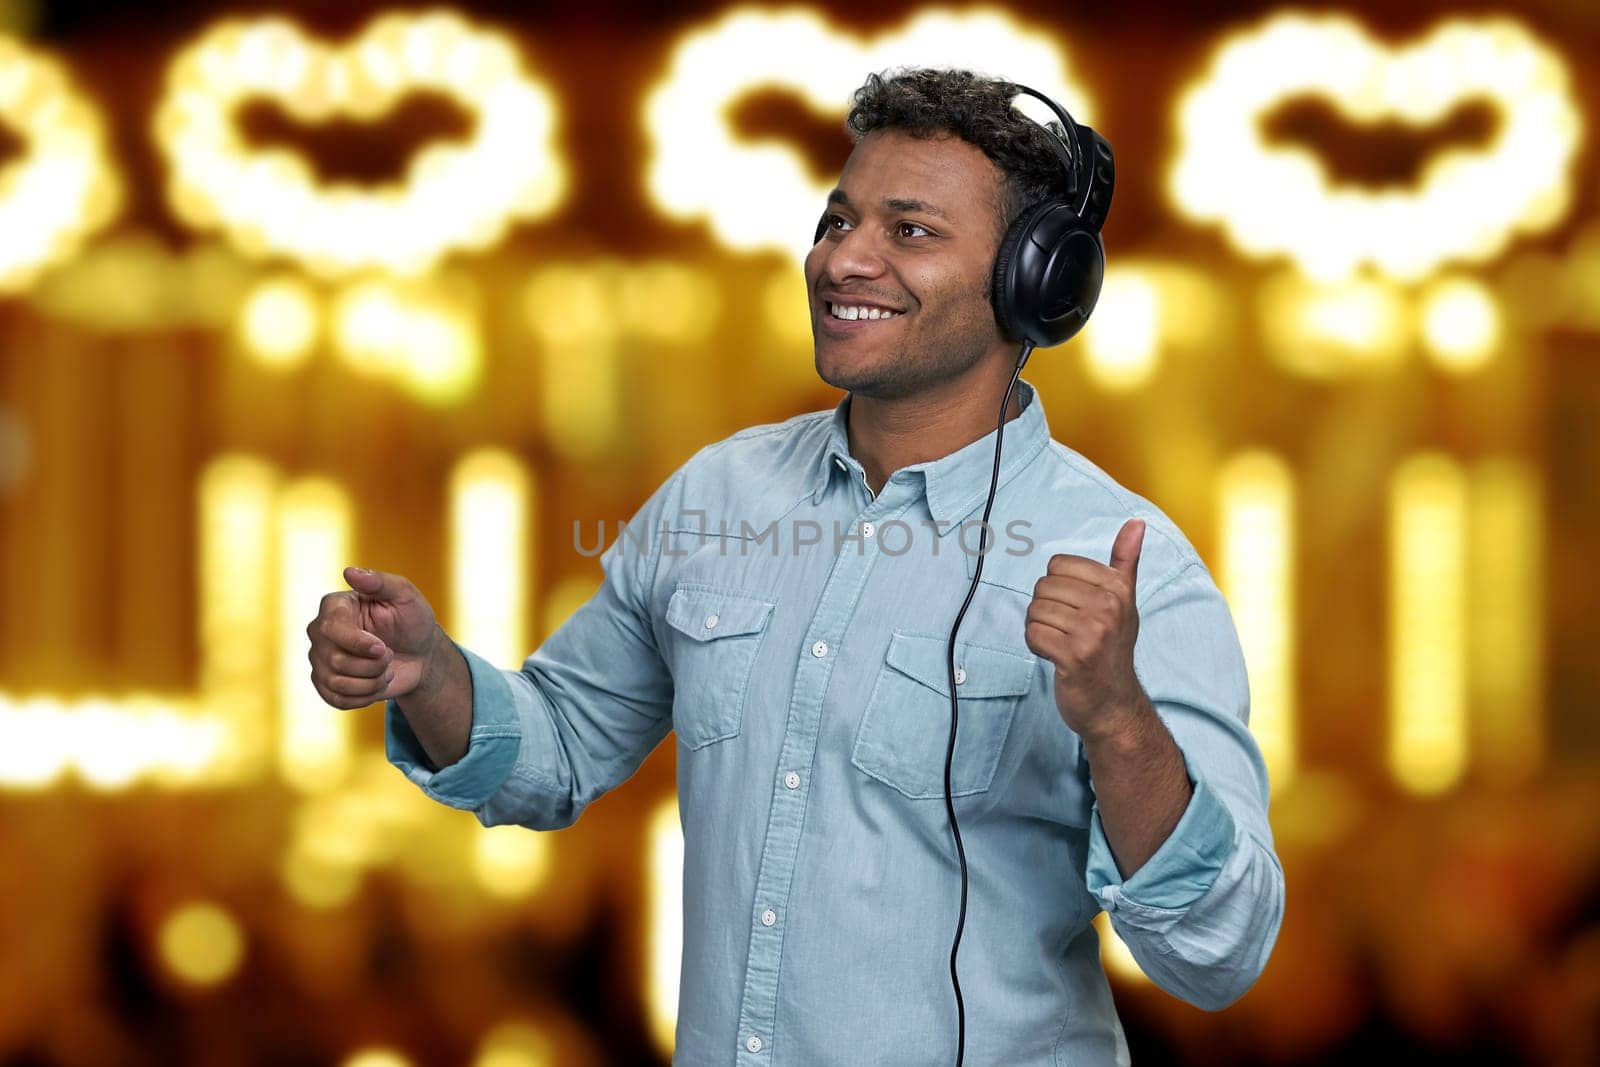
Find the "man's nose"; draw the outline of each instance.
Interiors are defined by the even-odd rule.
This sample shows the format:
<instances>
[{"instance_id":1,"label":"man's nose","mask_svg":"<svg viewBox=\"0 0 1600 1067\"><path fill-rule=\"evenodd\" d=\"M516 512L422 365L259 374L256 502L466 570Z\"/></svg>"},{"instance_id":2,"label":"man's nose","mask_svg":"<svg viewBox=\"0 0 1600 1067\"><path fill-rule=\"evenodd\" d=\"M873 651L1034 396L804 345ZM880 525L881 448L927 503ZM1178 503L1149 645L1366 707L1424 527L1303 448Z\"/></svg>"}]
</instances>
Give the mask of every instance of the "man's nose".
<instances>
[{"instance_id":1,"label":"man's nose","mask_svg":"<svg viewBox=\"0 0 1600 1067\"><path fill-rule=\"evenodd\" d=\"M837 282L856 277L876 277L884 272L883 247L869 227L859 225L848 230L824 235L822 270L831 281Z\"/></svg>"}]
</instances>

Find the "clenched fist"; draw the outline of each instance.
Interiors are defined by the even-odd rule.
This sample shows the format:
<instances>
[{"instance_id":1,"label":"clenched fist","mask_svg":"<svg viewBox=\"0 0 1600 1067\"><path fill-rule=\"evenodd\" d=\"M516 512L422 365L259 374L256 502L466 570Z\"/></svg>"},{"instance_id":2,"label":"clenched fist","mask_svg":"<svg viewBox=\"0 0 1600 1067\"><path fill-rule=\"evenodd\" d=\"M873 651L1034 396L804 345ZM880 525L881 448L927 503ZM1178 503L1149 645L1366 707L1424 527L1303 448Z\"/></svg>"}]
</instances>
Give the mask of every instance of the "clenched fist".
<instances>
[{"instance_id":1,"label":"clenched fist","mask_svg":"<svg viewBox=\"0 0 1600 1067\"><path fill-rule=\"evenodd\" d=\"M1133 656L1139 622L1135 602L1137 568L1145 527L1144 520L1129 520L1119 531L1113 545L1109 566L1083 556L1063 554L1051 557L1046 575L1037 582L1026 616L1025 639L1029 648L1055 665L1054 697L1066 725L1087 740L1116 731L1147 699L1134 671Z\"/></svg>"},{"instance_id":2,"label":"clenched fist","mask_svg":"<svg viewBox=\"0 0 1600 1067\"><path fill-rule=\"evenodd\" d=\"M430 605L411 582L402 576L348 567L343 574L352 591L331 592L321 599L318 615L307 627L312 683L323 700L334 707L348 710L411 693L418 686L441 633Z\"/></svg>"}]
</instances>

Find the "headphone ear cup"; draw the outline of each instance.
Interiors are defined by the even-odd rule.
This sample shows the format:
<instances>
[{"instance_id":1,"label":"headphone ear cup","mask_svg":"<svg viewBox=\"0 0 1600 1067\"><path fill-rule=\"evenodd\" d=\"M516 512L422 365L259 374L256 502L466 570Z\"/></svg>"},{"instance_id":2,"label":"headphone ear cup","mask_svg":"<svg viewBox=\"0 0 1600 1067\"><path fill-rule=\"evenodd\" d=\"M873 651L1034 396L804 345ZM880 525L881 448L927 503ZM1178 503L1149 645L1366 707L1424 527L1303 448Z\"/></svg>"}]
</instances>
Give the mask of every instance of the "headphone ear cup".
<instances>
[{"instance_id":1,"label":"headphone ear cup","mask_svg":"<svg viewBox=\"0 0 1600 1067\"><path fill-rule=\"evenodd\" d=\"M1053 202L1046 201L1029 208L1013 220L999 244L991 277L991 300L1001 335L1010 342L1021 343L1027 336L1020 309L1033 303L1024 297L1019 300L1019 293L1034 288L1026 280L1018 277L1018 252L1027 241L1037 221Z\"/></svg>"},{"instance_id":2,"label":"headphone ear cup","mask_svg":"<svg viewBox=\"0 0 1600 1067\"><path fill-rule=\"evenodd\" d=\"M992 281L992 300L1002 333L1010 341L1031 340L1036 347L1048 347L1065 342L1082 328L1098 299L1104 272L1104 249L1099 235L1084 226L1068 204L1053 200L1034 205L1012 224L997 253Z\"/></svg>"},{"instance_id":3,"label":"headphone ear cup","mask_svg":"<svg viewBox=\"0 0 1600 1067\"><path fill-rule=\"evenodd\" d=\"M813 245L819 243L825 235L828 227L828 216L825 211L819 219L815 232L813 241Z\"/></svg>"}]
</instances>

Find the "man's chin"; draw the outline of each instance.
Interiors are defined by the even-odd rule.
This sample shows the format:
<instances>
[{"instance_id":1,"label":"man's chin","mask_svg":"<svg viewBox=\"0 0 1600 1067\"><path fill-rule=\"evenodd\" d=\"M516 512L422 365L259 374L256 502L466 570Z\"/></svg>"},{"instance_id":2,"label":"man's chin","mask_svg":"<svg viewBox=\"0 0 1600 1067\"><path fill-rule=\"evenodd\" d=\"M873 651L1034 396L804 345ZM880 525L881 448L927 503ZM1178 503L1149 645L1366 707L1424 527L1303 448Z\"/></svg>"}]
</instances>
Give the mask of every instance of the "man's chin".
<instances>
[{"instance_id":1,"label":"man's chin","mask_svg":"<svg viewBox=\"0 0 1600 1067\"><path fill-rule=\"evenodd\" d=\"M907 387L907 383L898 380L893 368L866 362L859 359L843 359L836 353L824 352L824 345L818 345L814 351L814 365L819 378L830 386L857 395L878 399L894 399L915 391Z\"/></svg>"}]
</instances>

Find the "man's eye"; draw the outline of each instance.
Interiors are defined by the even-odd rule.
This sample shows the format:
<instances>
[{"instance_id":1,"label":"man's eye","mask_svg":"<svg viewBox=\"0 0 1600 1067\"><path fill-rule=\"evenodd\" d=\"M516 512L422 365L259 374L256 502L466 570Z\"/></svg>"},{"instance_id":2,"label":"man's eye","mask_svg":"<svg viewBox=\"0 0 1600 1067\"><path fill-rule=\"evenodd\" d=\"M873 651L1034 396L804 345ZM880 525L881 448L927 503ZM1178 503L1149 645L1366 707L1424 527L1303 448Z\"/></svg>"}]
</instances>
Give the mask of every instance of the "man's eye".
<instances>
[{"instance_id":1,"label":"man's eye","mask_svg":"<svg viewBox=\"0 0 1600 1067\"><path fill-rule=\"evenodd\" d=\"M831 212L827 216L828 229L841 232L850 228L850 223L843 216Z\"/></svg>"},{"instance_id":2,"label":"man's eye","mask_svg":"<svg viewBox=\"0 0 1600 1067\"><path fill-rule=\"evenodd\" d=\"M903 222L898 225L897 231L900 236L906 238L913 238L928 235L929 231L925 228L917 224L908 222Z\"/></svg>"}]
</instances>

